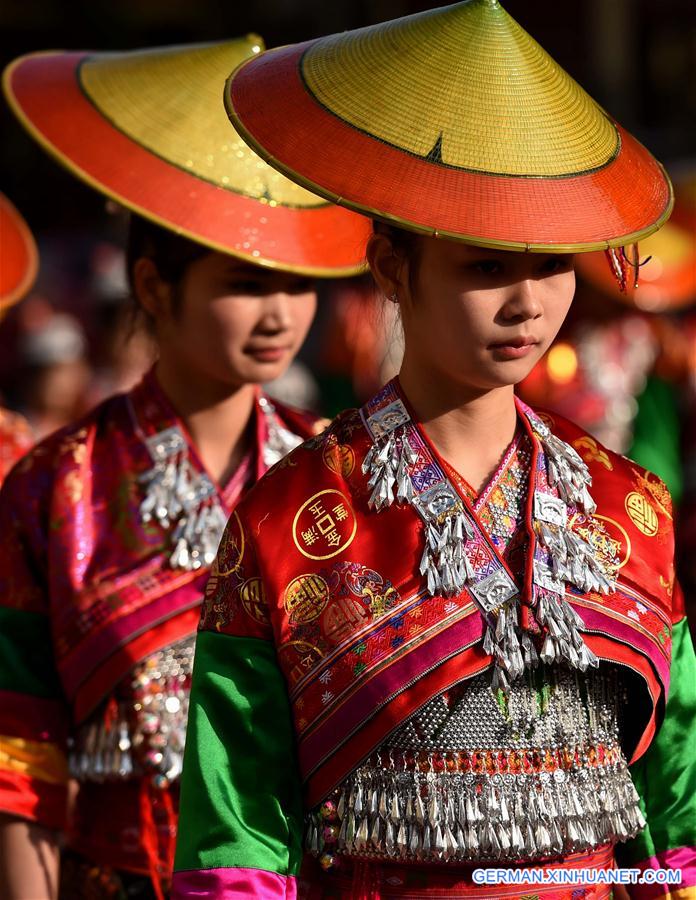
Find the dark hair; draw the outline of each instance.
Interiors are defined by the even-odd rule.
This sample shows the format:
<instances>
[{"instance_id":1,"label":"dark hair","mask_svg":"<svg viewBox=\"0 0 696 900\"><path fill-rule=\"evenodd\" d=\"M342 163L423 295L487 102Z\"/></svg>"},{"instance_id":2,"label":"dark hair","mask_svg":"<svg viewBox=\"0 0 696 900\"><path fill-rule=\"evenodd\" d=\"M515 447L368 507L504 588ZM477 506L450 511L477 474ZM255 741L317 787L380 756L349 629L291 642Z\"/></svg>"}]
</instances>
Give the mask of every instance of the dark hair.
<instances>
[{"instance_id":1,"label":"dark hair","mask_svg":"<svg viewBox=\"0 0 696 900\"><path fill-rule=\"evenodd\" d=\"M389 240L396 255L409 262L409 287L413 290L418 271L421 248L421 237L418 233L374 219L372 223L373 233L385 235Z\"/></svg>"},{"instance_id":2,"label":"dark hair","mask_svg":"<svg viewBox=\"0 0 696 900\"><path fill-rule=\"evenodd\" d=\"M175 306L179 295L178 288L189 266L212 251L207 247L156 224L136 214L131 214L126 245L126 263L127 275L133 307L133 319L143 315L151 331L153 325L152 318L142 307L137 298L134 281L134 268L137 260L144 257L152 260L161 278L174 287L173 300Z\"/></svg>"}]
</instances>

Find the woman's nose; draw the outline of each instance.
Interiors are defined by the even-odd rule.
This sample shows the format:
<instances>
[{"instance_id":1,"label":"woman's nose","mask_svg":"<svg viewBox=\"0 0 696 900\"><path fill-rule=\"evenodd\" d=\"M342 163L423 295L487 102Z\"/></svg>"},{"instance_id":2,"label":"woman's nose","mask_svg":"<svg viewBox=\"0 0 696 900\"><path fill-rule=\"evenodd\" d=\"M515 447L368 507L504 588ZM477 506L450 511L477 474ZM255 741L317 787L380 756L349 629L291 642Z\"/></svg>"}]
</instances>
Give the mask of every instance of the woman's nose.
<instances>
[{"instance_id":1,"label":"woman's nose","mask_svg":"<svg viewBox=\"0 0 696 900\"><path fill-rule=\"evenodd\" d=\"M290 298L285 292L279 292L268 296L265 311L264 320L268 322L270 326L277 330L285 330L289 328L292 322L290 311Z\"/></svg>"},{"instance_id":2,"label":"woman's nose","mask_svg":"<svg viewBox=\"0 0 696 900\"><path fill-rule=\"evenodd\" d=\"M537 282L531 279L527 279L518 283L505 304L503 311L505 318L526 320L539 318L543 313L543 306L539 294L540 287Z\"/></svg>"}]
</instances>

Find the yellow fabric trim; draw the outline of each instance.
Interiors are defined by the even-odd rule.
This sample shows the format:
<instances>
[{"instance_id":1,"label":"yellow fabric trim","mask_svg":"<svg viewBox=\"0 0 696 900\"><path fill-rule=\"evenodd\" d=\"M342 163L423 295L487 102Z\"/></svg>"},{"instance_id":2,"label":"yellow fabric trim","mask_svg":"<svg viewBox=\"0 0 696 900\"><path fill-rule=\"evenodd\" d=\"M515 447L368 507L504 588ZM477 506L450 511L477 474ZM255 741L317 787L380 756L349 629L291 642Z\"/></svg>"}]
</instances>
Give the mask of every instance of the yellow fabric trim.
<instances>
[{"instance_id":1,"label":"yellow fabric trim","mask_svg":"<svg viewBox=\"0 0 696 900\"><path fill-rule=\"evenodd\" d=\"M66 755L53 743L32 741L20 738L0 735L0 769L4 769L53 784L65 784L68 780L68 771Z\"/></svg>"},{"instance_id":2,"label":"yellow fabric trim","mask_svg":"<svg viewBox=\"0 0 696 900\"><path fill-rule=\"evenodd\" d=\"M696 900L696 886L691 886L679 889L678 889L669 893L670 894L665 895L664 900Z\"/></svg>"}]
</instances>

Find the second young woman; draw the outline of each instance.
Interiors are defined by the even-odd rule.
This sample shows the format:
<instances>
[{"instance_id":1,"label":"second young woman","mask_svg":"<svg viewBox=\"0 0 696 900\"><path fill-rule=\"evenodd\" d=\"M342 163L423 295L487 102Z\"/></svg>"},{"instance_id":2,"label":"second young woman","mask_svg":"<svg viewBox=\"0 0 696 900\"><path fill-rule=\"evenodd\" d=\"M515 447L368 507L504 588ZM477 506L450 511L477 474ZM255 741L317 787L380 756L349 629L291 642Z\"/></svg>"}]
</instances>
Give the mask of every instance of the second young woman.
<instances>
[{"instance_id":1,"label":"second young woman","mask_svg":"<svg viewBox=\"0 0 696 900\"><path fill-rule=\"evenodd\" d=\"M229 130L219 100L220 83L229 66L260 49L256 38L216 45L116 55L43 54L18 61L5 81L15 109L33 134L82 177L135 210L128 245L128 273L134 295L154 335L158 360L140 385L101 404L84 419L42 441L10 475L0 496L3 549L0 555L2 672L0 780L0 893L7 898L54 897L58 870L57 849L62 842L61 897L160 897L170 876L195 635L203 591L226 521L242 495L272 465L322 426L315 417L272 402L258 387L283 373L304 340L316 307L315 276L341 275L359 266L361 223L274 174ZM180 106L188 110L186 89L206 93L215 103L198 102L182 129L199 143L188 168L179 162ZM350 234L355 248L347 254L334 243ZM259 601L252 583L245 595L252 606ZM158 90L168 97L167 122ZM158 129L146 130L156 116Z\"/></svg>"}]
</instances>

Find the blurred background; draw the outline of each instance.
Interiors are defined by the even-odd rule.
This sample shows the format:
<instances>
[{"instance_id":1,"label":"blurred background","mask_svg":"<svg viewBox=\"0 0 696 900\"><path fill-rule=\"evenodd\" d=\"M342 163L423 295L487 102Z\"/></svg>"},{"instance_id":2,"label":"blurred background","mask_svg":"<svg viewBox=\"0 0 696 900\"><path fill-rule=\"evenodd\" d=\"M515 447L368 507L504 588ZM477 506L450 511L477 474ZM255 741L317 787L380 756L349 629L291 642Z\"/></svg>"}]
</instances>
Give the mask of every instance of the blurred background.
<instances>
[{"instance_id":1,"label":"blurred background","mask_svg":"<svg viewBox=\"0 0 696 900\"><path fill-rule=\"evenodd\" d=\"M125 386L148 361L149 347L140 335L129 337L121 249L124 221L113 207L47 157L25 134L4 103L0 105L0 186L27 219L39 243L41 266L34 292L0 325L0 393L5 404L25 410L40 437L116 387ZM692 0L581 0L569 4L551 0L507 0L504 7L607 109L642 140L676 175L688 177L696 152L696 17ZM55 0L5 0L0 7L1 62L3 66L18 54L43 49L78 49L113 50L222 39L255 30L272 46L372 23L440 5L412 0L258 0L245 4L215 0L90 0L70 2ZM339 296L325 302L302 357L319 379L306 398L329 414L364 397L398 360L398 331L380 305L357 285L332 291Z\"/></svg>"},{"instance_id":2,"label":"blurred background","mask_svg":"<svg viewBox=\"0 0 696 900\"><path fill-rule=\"evenodd\" d=\"M629 299L620 297L604 263L580 270L574 310L556 346L520 390L529 400L550 406L577 420L614 449L631 453L666 479L687 520L696 495L696 317L694 313L696 273L696 4L689 0L505 0L505 8L620 122L640 138L666 166L677 186L676 228L652 249L652 268L645 267L644 287ZM152 351L146 337L132 330L122 263L123 214L52 161L25 134L4 103L0 105L0 187L23 213L36 237L42 262L34 290L0 324L0 403L25 413L38 438L70 420L107 394L130 386L150 363ZM0 7L1 65L22 53L43 49L119 50L166 44L218 40L254 31L273 46L372 23L440 5L406 0L256 0L245 4L210 0L94 0L67 3L56 0L6 0ZM286 399L330 413L365 399L399 365L399 325L365 281L326 288L320 312L298 365L276 390ZM678 289L669 277L677 262L682 276ZM696 518L693 514L690 538L696 543Z\"/></svg>"}]
</instances>

